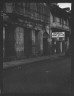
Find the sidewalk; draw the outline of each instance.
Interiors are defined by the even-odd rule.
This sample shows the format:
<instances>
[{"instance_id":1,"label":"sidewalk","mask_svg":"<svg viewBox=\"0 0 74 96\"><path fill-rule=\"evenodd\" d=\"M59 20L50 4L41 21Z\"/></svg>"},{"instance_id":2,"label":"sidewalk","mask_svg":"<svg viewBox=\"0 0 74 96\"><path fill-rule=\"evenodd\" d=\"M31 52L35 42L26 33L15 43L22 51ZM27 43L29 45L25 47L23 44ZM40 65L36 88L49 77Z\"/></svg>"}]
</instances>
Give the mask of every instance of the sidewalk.
<instances>
[{"instance_id":1,"label":"sidewalk","mask_svg":"<svg viewBox=\"0 0 74 96\"><path fill-rule=\"evenodd\" d=\"M60 57L58 56L64 56L65 53L60 53L62 54L56 54L49 56L42 56L34 58L30 58L22 60L19 60L7 62L3 62L3 69L10 67L18 66L19 65L23 64L27 64L39 61L50 59L56 59Z\"/></svg>"}]
</instances>

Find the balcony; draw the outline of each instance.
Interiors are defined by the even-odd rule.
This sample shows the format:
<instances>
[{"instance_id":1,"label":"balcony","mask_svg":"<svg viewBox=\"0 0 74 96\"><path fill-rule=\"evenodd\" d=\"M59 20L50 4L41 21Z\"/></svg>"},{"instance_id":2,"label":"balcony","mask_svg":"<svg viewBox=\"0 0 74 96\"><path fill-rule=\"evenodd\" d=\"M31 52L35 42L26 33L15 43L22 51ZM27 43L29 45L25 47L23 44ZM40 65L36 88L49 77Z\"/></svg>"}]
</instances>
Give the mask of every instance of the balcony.
<instances>
[{"instance_id":1,"label":"balcony","mask_svg":"<svg viewBox=\"0 0 74 96\"><path fill-rule=\"evenodd\" d=\"M62 29L67 31L71 31L70 30L69 26L62 23L61 25L60 22L54 22L52 23L51 24L52 29L53 28L57 28Z\"/></svg>"},{"instance_id":2,"label":"balcony","mask_svg":"<svg viewBox=\"0 0 74 96\"><path fill-rule=\"evenodd\" d=\"M58 22L53 22L52 24L51 22L51 27L56 28L62 28L62 24L61 24Z\"/></svg>"},{"instance_id":3,"label":"balcony","mask_svg":"<svg viewBox=\"0 0 74 96\"><path fill-rule=\"evenodd\" d=\"M21 7L16 6L11 3L7 3L6 5L5 3L5 8L3 9L5 13L13 13L14 15L14 13L18 15L21 15L25 17L29 17L31 19L38 20L42 22L49 23L50 19L49 21L49 16L47 16L48 14L43 13L39 11L36 9L36 10L31 8Z\"/></svg>"}]
</instances>

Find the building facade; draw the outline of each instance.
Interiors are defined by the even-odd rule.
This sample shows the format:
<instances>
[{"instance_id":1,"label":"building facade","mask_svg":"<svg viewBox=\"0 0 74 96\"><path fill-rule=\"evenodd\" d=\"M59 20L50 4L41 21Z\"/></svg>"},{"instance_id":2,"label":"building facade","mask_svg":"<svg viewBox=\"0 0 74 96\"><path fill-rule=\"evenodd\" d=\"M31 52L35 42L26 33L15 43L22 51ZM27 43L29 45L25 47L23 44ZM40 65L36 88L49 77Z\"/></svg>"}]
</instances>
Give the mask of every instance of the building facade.
<instances>
[{"instance_id":1,"label":"building facade","mask_svg":"<svg viewBox=\"0 0 74 96\"><path fill-rule=\"evenodd\" d=\"M67 41L67 46L69 46L69 33L70 31L68 19L61 15L58 15L58 11L56 11L55 9L57 8L51 7L50 9L50 5L45 3L26 3L22 2L18 3L13 2L15 3L4 3L3 8L3 57L4 61L9 60L25 58L33 57L37 56L48 55L55 53L65 52L65 48L64 48L66 44L65 44ZM52 38L52 34L57 33L55 32L61 33L59 32L64 32L64 34L65 34L63 38ZM60 11L60 14L62 14L62 11ZM66 22L65 20L66 18L67 20ZM67 22L67 26L65 23ZM61 10L60 7L59 9ZM58 10L58 7L57 9Z\"/></svg>"},{"instance_id":2,"label":"building facade","mask_svg":"<svg viewBox=\"0 0 74 96\"><path fill-rule=\"evenodd\" d=\"M21 3L4 3L3 10L3 56L4 60L8 60L14 58L14 59L17 58L25 58L35 56L44 55L42 54L46 55L49 54L49 42L50 44L49 40L50 36L49 35L49 23L50 17L48 13L49 13L49 7L44 3L23 3L19 2Z\"/></svg>"},{"instance_id":3,"label":"building facade","mask_svg":"<svg viewBox=\"0 0 74 96\"><path fill-rule=\"evenodd\" d=\"M55 5L53 5L52 7L51 5L50 14L50 28L51 36L52 40L51 38L52 42L52 51L53 55L55 53L60 53L67 52L65 51L69 48L70 40L69 39L71 31L69 21L69 16L68 12L67 12L63 9L62 9Z\"/></svg>"}]
</instances>

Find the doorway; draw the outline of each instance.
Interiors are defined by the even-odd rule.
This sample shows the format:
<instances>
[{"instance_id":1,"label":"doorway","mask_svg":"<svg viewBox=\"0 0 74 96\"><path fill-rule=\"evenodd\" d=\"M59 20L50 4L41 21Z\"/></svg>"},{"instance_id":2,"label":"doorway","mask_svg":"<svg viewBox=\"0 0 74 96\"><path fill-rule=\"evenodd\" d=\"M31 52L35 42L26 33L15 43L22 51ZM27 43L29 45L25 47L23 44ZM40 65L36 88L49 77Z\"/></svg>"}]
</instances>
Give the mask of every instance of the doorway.
<instances>
[{"instance_id":1,"label":"doorway","mask_svg":"<svg viewBox=\"0 0 74 96\"><path fill-rule=\"evenodd\" d=\"M47 42L48 37L48 33L46 32L44 32L43 37L43 54L46 55L48 54L48 40Z\"/></svg>"},{"instance_id":2,"label":"doorway","mask_svg":"<svg viewBox=\"0 0 74 96\"><path fill-rule=\"evenodd\" d=\"M57 41L56 44L56 53L61 53L60 46L60 41Z\"/></svg>"},{"instance_id":3,"label":"doorway","mask_svg":"<svg viewBox=\"0 0 74 96\"><path fill-rule=\"evenodd\" d=\"M14 43L15 45L14 36L14 28L11 26L6 26L5 29L5 57L8 57L15 56L15 52Z\"/></svg>"},{"instance_id":4,"label":"doorway","mask_svg":"<svg viewBox=\"0 0 74 96\"><path fill-rule=\"evenodd\" d=\"M32 54L32 44L31 33L31 29L27 28L25 28L24 37L24 54L26 57L30 57Z\"/></svg>"}]
</instances>

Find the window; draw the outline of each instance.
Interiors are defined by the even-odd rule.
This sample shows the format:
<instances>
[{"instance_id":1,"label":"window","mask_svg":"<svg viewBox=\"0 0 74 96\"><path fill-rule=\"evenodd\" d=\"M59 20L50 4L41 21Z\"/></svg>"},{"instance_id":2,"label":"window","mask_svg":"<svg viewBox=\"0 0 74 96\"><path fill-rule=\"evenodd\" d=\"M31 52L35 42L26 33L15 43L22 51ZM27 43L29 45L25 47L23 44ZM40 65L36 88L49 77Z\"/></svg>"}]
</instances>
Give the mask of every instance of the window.
<instances>
[{"instance_id":1,"label":"window","mask_svg":"<svg viewBox=\"0 0 74 96\"><path fill-rule=\"evenodd\" d=\"M56 22L59 23L60 23L60 18L58 17L56 17Z\"/></svg>"},{"instance_id":2,"label":"window","mask_svg":"<svg viewBox=\"0 0 74 96\"><path fill-rule=\"evenodd\" d=\"M63 19L63 23L65 26L65 19Z\"/></svg>"},{"instance_id":3,"label":"window","mask_svg":"<svg viewBox=\"0 0 74 96\"><path fill-rule=\"evenodd\" d=\"M15 3L15 10L20 8L20 3Z\"/></svg>"},{"instance_id":4,"label":"window","mask_svg":"<svg viewBox=\"0 0 74 96\"><path fill-rule=\"evenodd\" d=\"M23 3L20 3L20 8L24 9L23 8Z\"/></svg>"},{"instance_id":5,"label":"window","mask_svg":"<svg viewBox=\"0 0 74 96\"><path fill-rule=\"evenodd\" d=\"M40 15L41 12L39 11L41 11L40 6L39 2L38 4L37 2L37 11Z\"/></svg>"},{"instance_id":6,"label":"window","mask_svg":"<svg viewBox=\"0 0 74 96\"><path fill-rule=\"evenodd\" d=\"M53 15L52 14L53 18L53 22L55 22L55 16Z\"/></svg>"},{"instance_id":7,"label":"window","mask_svg":"<svg viewBox=\"0 0 74 96\"><path fill-rule=\"evenodd\" d=\"M62 21L60 17L60 23L61 25L62 23L61 20Z\"/></svg>"},{"instance_id":8,"label":"window","mask_svg":"<svg viewBox=\"0 0 74 96\"><path fill-rule=\"evenodd\" d=\"M62 24L62 18L60 18L60 24Z\"/></svg>"},{"instance_id":9,"label":"window","mask_svg":"<svg viewBox=\"0 0 74 96\"><path fill-rule=\"evenodd\" d=\"M10 13L14 10L13 9L12 3L7 3L5 4L6 8L6 10L5 8L6 12Z\"/></svg>"},{"instance_id":10,"label":"window","mask_svg":"<svg viewBox=\"0 0 74 96\"><path fill-rule=\"evenodd\" d=\"M25 7L27 10L30 9L30 3L25 3Z\"/></svg>"},{"instance_id":11,"label":"window","mask_svg":"<svg viewBox=\"0 0 74 96\"><path fill-rule=\"evenodd\" d=\"M67 26L69 26L69 20L67 18Z\"/></svg>"},{"instance_id":12,"label":"window","mask_svg":"<svg viewBox=\"0 0 74 96\"><path fill-rule=\"evenodd\" d=\"M66 19L64 20L65 24L66 26L67 24Z\"/></svg>"}]
</instances>

